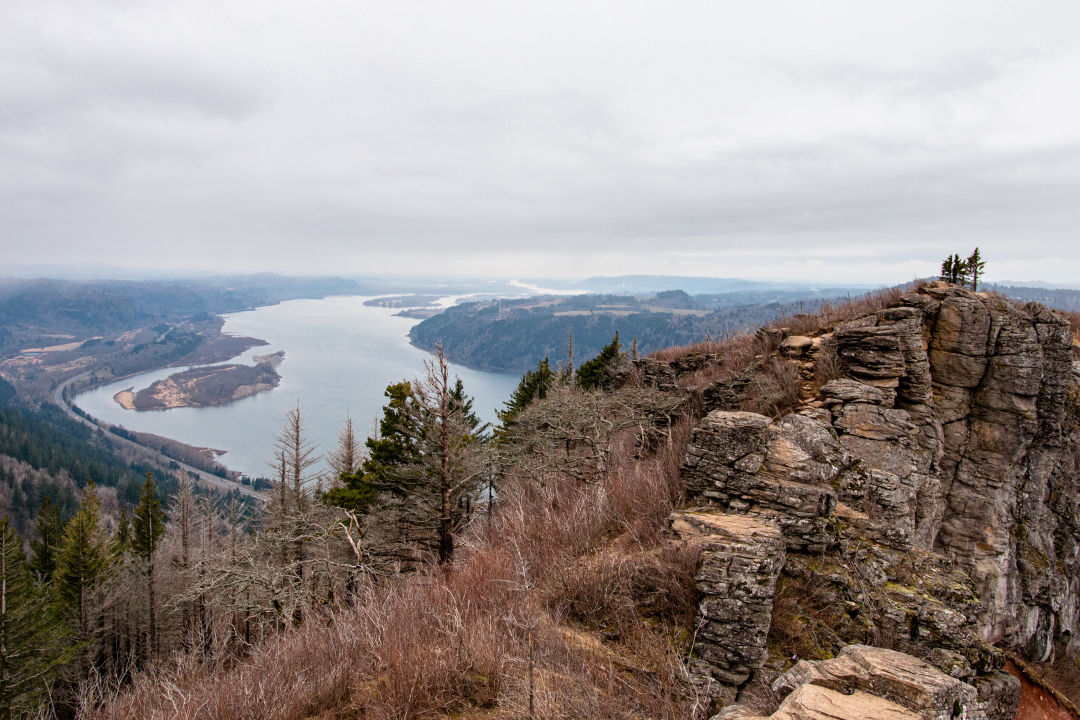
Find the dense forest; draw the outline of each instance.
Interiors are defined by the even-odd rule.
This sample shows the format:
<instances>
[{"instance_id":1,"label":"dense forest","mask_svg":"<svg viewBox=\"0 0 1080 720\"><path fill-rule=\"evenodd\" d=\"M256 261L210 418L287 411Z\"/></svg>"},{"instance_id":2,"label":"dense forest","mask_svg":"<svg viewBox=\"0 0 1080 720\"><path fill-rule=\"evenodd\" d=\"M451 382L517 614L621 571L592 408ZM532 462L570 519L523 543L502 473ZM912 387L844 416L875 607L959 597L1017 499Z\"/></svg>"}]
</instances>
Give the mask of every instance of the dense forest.
<instances>
[{"instance_id":1,"label":"dense forest","mask_svg":"<svg viewBox=\"0 0 1080 720\"><path fill-rule=\"evenodd\" d=\"M0 460L7 460L7 469L0 469L0 510L11 519L13 525L22 535L28 532L44 498L49 497L65 517L74 512L75 499L90 480L115 497L117 502L131 504L137 500L146 472L159 469L137 462L130 462L118 456L103 433L67 417L61 409L53 405L44 405L37 409L9 406L0 407ZM172 474L161 474L160 483L163 494L175 489L178 479Z\"/></svg>"}]
</instances>

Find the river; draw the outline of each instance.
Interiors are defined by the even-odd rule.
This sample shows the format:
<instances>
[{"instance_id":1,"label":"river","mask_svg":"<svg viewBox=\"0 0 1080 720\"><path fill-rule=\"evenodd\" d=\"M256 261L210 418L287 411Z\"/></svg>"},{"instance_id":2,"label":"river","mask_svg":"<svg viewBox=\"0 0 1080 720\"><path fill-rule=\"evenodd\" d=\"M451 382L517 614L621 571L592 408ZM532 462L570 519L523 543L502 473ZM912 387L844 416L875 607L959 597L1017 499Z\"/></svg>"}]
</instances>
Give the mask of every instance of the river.
<instances>
[{"instance_id":1,"label":"river","mask_svg":"<svg viewBox=\"0 0 1080 720\"><path fill-rule=\"evenodd\" d=\"M133 386L136 391L185 368L171 368L143 373L78 395L73 403L97 419L133 430L155 433L193 445L228 451L218 460L230 469L252 476L269 476L276 435L284 425L286 413L299 402L306 435L323 454L333 449L347 416L352 418L355 431L361 437L369 435L385 401L383 392L388 384L421 376L429 354L410 345L406 333L418 320L394 316L396 309L364 306L365 297L333 297L314 300L296 300L225 316L225 333L257 337L271 344L253 348L228 362L251 363L253 356L284 350L285 358L278 370L282 378L279 387L224 406L139 412L124 409L112 399L117 392ZM451 364L452 374L461 377L467 393L475 398L474 410L486 421L495 421L495 409L501 407L518 383L517 376L475 370Z\"/></svg>"}]
</instances>

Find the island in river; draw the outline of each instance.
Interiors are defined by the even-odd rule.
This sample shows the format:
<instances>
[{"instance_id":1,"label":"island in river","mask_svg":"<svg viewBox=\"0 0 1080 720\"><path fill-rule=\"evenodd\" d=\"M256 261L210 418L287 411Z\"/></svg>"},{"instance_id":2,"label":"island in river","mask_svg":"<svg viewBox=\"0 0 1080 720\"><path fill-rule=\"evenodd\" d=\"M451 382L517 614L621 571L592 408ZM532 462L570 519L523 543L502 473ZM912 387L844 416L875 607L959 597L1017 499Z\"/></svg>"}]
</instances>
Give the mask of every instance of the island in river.
<instances>
[{"instance_id":1,"label":"island in river","mask_svg":"<svg viewBox=\"0 0 1080 720\"><path fill-rule=\"evenodd\" d=\"M281 379L277 369L284 357L284 350L272 354L256 356L254 365L229 364L195 367L160 380L137 392L130 389L115 394L114 399L125 408L139 411L160 410L182 407L209 407L227 404L276 387Z\"/></svg>"}]
</instances>

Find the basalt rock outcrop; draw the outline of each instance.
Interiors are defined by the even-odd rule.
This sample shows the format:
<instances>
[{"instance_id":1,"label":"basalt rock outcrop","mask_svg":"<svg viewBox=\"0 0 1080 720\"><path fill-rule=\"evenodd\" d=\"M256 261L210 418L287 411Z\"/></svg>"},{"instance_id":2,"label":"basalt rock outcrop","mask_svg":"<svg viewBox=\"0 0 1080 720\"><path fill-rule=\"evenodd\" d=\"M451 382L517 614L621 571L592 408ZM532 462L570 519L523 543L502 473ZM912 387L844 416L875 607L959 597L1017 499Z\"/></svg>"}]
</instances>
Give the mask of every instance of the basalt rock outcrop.
<instances>
[{"instance_id":1,"label":"basalt rock outcrop","mask_svg":"<svg viewBox=\"0 0 1080 720\"><path fill-rule=\"evenodd\" d=\"M671 530L678 539L699 549L701 558L695 584L701 593L696 632L695 652L689 665L699 685L723 704L733 702L739 689L767 658L766 641L770 624L776 581L784 561L785 552L783 539L778 528L770 523L744 515L712 513L678 512L670 520Z\"/></svg>"},{"instance_id":2,"label":"basalt rock outcrop","mask_svg":"<svg viewBox=\"0 0 1080 720\"><path fill-rule=\"evenodd\" d=\"M1014 685L999 674L1006 646L1033 660L1044 660L1058 648L1073 654L1080 606L1080 503L1077 472L1078 373L1068 321L1037 304L1019 306L1003 298L936 282L904 297L899 304L838 325L818 337L768 337L763 351L799 365L802 379L822 347L834 349L835 377L803 394L805 401L796 413L775 419L719 405L693 433L682 471L697 512L751 517L779 530L786 553L783 572L776 581L778 598L788 582L806 589L817 603L814 621L828 626L819 647L806 647L809 654L829 658L849 643L885 644L924 659L959 682L975 687L975 705L989 717L1005 717ZM721 399L733 388L728 378L712 396ZM791 662L770 647L776 668ZM653 370L665 385L675 384L668 372Z\"/></svg>"}]
</instances>

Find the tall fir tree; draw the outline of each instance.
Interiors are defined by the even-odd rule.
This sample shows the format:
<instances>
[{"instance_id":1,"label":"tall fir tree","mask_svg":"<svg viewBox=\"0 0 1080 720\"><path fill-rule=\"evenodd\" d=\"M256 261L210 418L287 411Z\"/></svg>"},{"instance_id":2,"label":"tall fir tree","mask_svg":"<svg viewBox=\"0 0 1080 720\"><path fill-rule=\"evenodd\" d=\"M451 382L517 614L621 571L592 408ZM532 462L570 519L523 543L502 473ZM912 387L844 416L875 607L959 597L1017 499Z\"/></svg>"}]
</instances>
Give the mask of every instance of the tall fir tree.
<instances>
[{"instance_id":1,"label":"tall fir tree","mask_svg":"<svg viewBox=\"0 0 1080 720\"><path fill-rule=\"evenodd\" d=\"M985 263L977 246L964 263L967 269L973 291L977 291L979 279L984 275Z\"/></svg>"},{"instance_id":2,"label":"tall fir tree","mask_svg":"<svg viewBox=\"0 0 1080 720\"><path fill-rule=\"evenodd\" d=\"M121 503L119 517L117 523L117 528L110 542L110 547L115 557L120 558L130 549L131 539L131 523L128 514L126 503Z\"/></svg>"},{"instance_id":3,"label":"tall fir tree","mask_svg":"<svg viewBox=\"0 0 1080 720\"><path fill-rule=\"evenodd\" d=\"M57 622L50 609L45 588L36 583L25 559L21 540L10 526L7 518L0 518L0 720L10 720L16 717L29 717L40 708L61 665L69 659L70 653L62 623Z\"/></svg>"},{"instance_id":4,"label":"tall fir tree","mask_svg":"<svg viewBox=\"0 0 1080 720\"><path fill-rule=\"evenodd\" d=\"M342 431L339 436L338 447L328 456L327 461L332 474L331 483L339 482L342 477L353 474L359 467L363 460L363 453L354 431L351 417L347 417Z\"/></svg>"},{"instance_id":5,"label":"tall fir tree","mask_svg":"<svg viewBox=\"0 0 1080 720\"><path fill-rule=\"evenodd\" d=\"M134 511L131 526L131 548L136 557L140 558L145 569L148 604L148 642L145 646L145 652L147 656L153 655L158 650L155 562L155 554L165 529L165 518L161 503L157 495L152 473L148 472L147 477L140 494L139 502Z\"/></svg>"},{"instance_id":6,"label":"tall fir tree","mask_svg":"<svg viewBox=\"0 0 1080 720\"><path fill-rule=\"evenodd\" d=\"M941 279L956 284L964 284L967 279L969 271L966 261L962 260L958 254L954 253L946 258L942 264L941 271Z\"/></svg>"},{"instance_id":7,"label":"tall fir tree","mask_svg":"<svg viewBox=\"0 0 1080 720\"><path fill-rule=\"evenodd\" d=\"M79 641L85 645L91 638L90 610L94 594L101 586L110 568L111 553L108 547L109 539L101 520L99 500L94 482L90 481L84 490L80 508L68 523L64 531L53 577L53 592L58 610L76 629Z\"/></svg>"},{"instance_id":8,"label":"tall fir tree","mask_svg":"<svg viewBox=\"0 0 1080 720\"><path fill-rule=\"evenodd\" d=\"M65 525L58 506L52 503L49 497L45 495L38 513L36 522L39 539L31 542L31 549L34 556L29 566L43 584L51 582L56 567L57 555L62 539Z\"/></svg>"},{"instance_id":9,"label":"tall fir tree","mask_svg":"<svg viewBox=\"0 0 1080 720\"><path fill-rule=\"evenodd\" d=\"M419 455L418 444L421 432L418 400L409 381L388 385L383 394L388 400L378 424L376 436L366 439L367 457L350 474L340 476L341 484L324 493L324 502L358 513L364 513L376 498L379 489L394 490L400 484L397 477L397 468L417 462Z\"/></svg>"}]
</instances>

